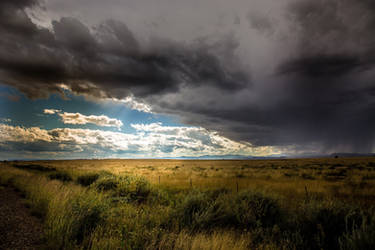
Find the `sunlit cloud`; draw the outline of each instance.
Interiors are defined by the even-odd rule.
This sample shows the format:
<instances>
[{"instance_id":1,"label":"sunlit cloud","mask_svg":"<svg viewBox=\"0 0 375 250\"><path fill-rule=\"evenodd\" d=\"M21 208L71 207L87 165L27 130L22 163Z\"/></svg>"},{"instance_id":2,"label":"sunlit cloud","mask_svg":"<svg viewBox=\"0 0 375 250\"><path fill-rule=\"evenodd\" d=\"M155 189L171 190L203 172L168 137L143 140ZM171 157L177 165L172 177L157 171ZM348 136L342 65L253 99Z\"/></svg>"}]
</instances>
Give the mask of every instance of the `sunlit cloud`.
<instances>
[{"instance_id":1,"label":"sunlit cloud","mask_svg":"<svg viewBox=\"0 0 375 250\"><path fill-rule=\"evenodd\" d=\"M81 157L91 157L93 153L107 157L113 155L117 157L178 157L182 156L223 155L267 155L279 153L275 148L269 147L254 147L247 143L241 143L233 141L214 132L195 127L169 126L164 126L160 123L155 123L151 124L132 124L132 127L136 129L136 133L127 133L88 129L59 128L48 130L36 127L26 128L18 126L12 126L4 124L0 124L0 147L1 151L33 152L37 155L47 152L58 154L60 158L69 158L73 152Z\"/></svg>"},{"instance_id":2,"label":"sunlit cloud","mask_svg":"<svg viewBox=\"0 0 375 250\"><path fill-rule=\"evenodd\" d=\"M98 126L107 127L117 127L119 130L123 125L123 124L120 120L103 115L98 116L94 115L85 115L78 113L74 113L62 112L61 110L51 109L44 109L44 114L57 114L62 118L62 122L65 124L83 125L88 124L94 124Z\"/></svg>"},{"instance_id":3,"label":"sunlit cloud","mask_svg":"<svg viewBox=\"0 0 375 250\"><path fill-rule=\"evenodd\" d=\"M55 114L61 112L61 110L53 109L44 109L44 114Z\"/></svg>"},{"instance_id":4,"label":"sunlit cloud","mask_svg":"<svg viewBox=\"0 0 375 250\"><path fill-rule=\"evenodd\" d=\"M134 99L134 97L129 96L123 99L119 99L113 98L112 100L123 103L129 108L133 110L135 110L147 113L153 113L152 110L151 106L143 102L138 101Z\"/></svg>"}]
</instances>

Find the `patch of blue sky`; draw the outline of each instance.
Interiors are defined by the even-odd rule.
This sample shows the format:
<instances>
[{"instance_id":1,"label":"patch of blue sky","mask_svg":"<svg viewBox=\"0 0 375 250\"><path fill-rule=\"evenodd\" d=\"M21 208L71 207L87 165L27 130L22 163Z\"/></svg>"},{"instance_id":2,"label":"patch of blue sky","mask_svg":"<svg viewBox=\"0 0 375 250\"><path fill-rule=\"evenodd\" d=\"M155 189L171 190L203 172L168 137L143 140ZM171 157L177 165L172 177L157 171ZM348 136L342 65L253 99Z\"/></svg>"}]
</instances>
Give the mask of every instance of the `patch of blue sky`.
<instances>
[{"instance_id":1,"label":"patch of blue sky","mask_svg":"<svg viewBox=\"0 0 375 250\"><path fill-rule=\"evenodd\" d=\"M118 131L117 127L99 127L93 124L78 125L68 124L64 124L58 115L43 114L44 109L55 109L70 113L80 113L84 115L103 115L123 121L123 126L120 128L123 133L133 133L136 131L129 125L142 123L145 124L160 122L165 126L185 126L178 122L177 118L171 116L158 114L153 114L131 109L121 102L107 101L96 101L88 100L82 96L77 96L70 93L66 92L68 99L64 99L58 94L53 94L47 99L43 99L31 100L14 88L9 87L4 85L0 85L0 119L8 118L12 120L9 124L16 126L33 127L39 127L44 129L63 128L82 128Z\"/></svg>"}]
</instances>

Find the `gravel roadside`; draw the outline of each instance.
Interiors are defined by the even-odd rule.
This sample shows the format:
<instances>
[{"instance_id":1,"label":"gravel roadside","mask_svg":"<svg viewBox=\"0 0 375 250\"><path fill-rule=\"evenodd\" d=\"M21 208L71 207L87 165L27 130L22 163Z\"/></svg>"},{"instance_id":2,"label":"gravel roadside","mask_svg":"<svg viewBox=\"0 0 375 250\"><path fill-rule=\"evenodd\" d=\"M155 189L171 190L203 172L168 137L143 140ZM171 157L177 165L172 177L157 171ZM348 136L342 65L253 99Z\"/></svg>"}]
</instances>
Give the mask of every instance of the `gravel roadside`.
<instances>
[{"instance_id":1,"label":"gravel roadside","mask_svg":"<svg viewBox=\"0 0 375 250\"><path fill-rule=\"evenodd\" d=\"M31 215L29 209L25 206L24 199L21 198L21 194L15 191L13 188L0 186L0 249L39 249L43 248L41 239L43 232L42 224L41 220Z\"/></svg>"}]
</instances>

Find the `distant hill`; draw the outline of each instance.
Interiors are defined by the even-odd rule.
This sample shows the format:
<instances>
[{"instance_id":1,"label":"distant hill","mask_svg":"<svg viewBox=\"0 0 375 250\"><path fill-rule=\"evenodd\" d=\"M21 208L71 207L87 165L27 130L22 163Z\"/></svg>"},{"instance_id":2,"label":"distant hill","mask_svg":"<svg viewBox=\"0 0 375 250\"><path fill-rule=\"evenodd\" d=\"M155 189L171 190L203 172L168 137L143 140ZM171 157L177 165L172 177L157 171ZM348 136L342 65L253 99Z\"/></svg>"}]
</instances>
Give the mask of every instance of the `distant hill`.
<instances>
[{"instance_id":1,"label":"distant hill","mask_svg":"<svg viewBox=\"0 0 375 250\"><path fill-rule=\"evenodd\" d=\"M366 154L362 153L363 154L359 153L334 153L329 155L332 157L335 157L336 156L344 158L349 157L374 157L375 155L375 154L371 153Z\"/></svg>"},{"instance_id":2,"label":"distant hill","mask_svg":"<svg viewBox=\"0 0 375 250\"><path fill-rule=\"evenodd\" d=\"M202 156L193 157L191 156L171 157L169 158L163 157L163 159L178 159L185 160L183 159L189 160L187 159L195 160L193 159L200 160L241 160L260 159L266 159L285 158L285 156L275 155L268 156L262 157L253 156L235 155L204 155Z\"/></svg>"}]
</instances>

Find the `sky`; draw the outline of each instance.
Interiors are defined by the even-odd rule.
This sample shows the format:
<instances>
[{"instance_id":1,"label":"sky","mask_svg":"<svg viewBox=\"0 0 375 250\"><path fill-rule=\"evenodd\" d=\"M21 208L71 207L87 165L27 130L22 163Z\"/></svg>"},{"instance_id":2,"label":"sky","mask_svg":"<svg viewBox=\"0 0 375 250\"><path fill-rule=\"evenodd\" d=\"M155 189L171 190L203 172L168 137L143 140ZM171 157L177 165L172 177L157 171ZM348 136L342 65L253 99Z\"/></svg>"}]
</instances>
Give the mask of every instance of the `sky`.
<instances>
[{"instance_id":1,"label":"sky","mask_svg":"<svg viewBox=\"0 0 375 250\"><path fill-rule=\"evenodd\" d=\"M187 157L236 155L249 156L290 156L339 153L375 153L375 100L374 68L375 58L375 2L371 0L193 0L189 1L175 0L105 0L1 0L0 8L0 159L139 158Z\"/></svg>"}]
</instances>

